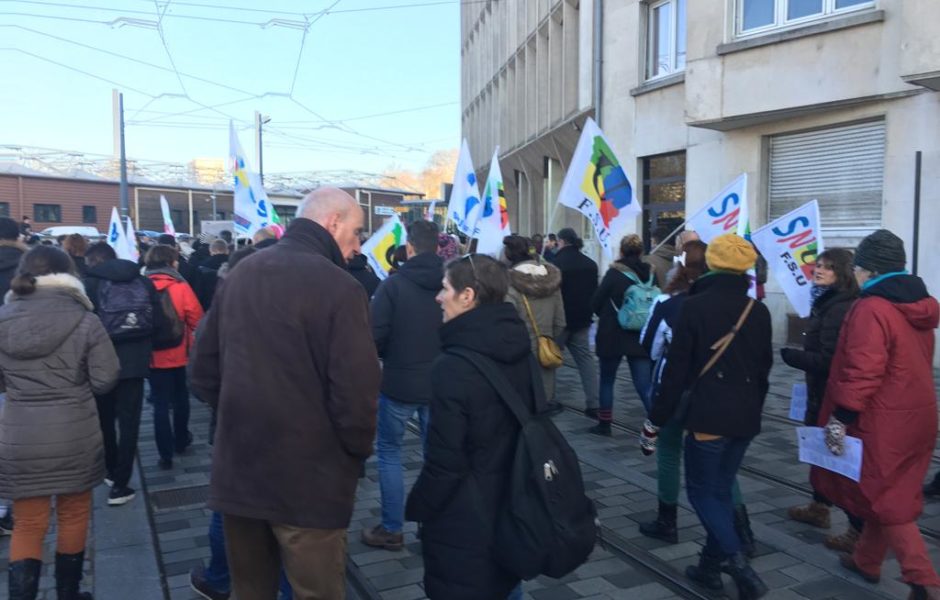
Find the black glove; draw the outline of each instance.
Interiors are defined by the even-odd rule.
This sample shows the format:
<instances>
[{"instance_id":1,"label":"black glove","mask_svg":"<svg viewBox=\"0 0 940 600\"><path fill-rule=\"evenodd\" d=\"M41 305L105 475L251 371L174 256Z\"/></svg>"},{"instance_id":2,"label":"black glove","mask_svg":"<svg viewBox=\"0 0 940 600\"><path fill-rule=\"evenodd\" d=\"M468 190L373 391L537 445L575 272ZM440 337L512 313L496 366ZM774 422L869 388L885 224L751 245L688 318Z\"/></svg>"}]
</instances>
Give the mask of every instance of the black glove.
<instances>
[{"instance_id":1,"label":"black glove","mask_svg":"<svg viewBox=\"0 0 940 600\"><path fill-rule=\"evenodd\" d=\"M796 367L796 357L800 351L792 348L787 347L783 347L780 351L781 357L784 362L788 365L792 367Z\"/></svg>"}]
</instances>

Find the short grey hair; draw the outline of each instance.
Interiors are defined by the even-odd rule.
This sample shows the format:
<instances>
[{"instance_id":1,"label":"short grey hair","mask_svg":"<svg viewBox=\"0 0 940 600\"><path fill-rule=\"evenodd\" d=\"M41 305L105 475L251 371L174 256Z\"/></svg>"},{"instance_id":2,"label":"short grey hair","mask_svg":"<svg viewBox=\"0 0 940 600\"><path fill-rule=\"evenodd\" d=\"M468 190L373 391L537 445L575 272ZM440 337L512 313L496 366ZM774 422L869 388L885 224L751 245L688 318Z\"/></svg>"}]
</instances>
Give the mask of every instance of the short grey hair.
<instances>
[{"instance_id":1,"label":"short grey hair","mask_svg":"<svg viewBox=\"0 0 940 600\"><path fill-rule=\"evenodd\" d=\"M333 187L321 187L308 193L304 198L298 208L296 214L296 218L306 218L325 226L330 217L338 215L342 218L346 217L352 209L358 206L357 201L349 194L341 189Z\"/></svg>"}]
</instances>

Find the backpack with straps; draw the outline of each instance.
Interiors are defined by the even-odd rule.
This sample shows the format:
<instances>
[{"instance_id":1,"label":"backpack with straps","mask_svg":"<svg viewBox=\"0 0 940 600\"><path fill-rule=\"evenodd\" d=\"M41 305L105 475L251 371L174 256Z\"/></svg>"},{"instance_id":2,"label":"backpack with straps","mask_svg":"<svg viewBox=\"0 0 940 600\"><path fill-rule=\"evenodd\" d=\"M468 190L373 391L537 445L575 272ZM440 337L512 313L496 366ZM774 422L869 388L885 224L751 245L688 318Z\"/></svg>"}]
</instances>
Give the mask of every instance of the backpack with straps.
<instances>
[{"instance_id":1,"label":"backpack with straps","mask_svg":"<svg viewBox=\"0 0 940 600\"><path fill-rule=\"evenodd\" d=\"M105 329L112 340L118 342L140 339L152 335L154 331L154 313L149 288L143 277L136 277L132 280L118 282L107 280L101 282L98 292L97 312Z\"/></svg>"},{"instance_id":2,"label":"backpack with straps","mask_svg":"<svg viewBox=\"0 0 940 600\"><path fill-rule=\"evenodd\" d=\"M617 311L617 317L619 325L623 330L638 332L642 330L648 319L651 309L656 298L662 294L655 282L655 275L651 272L648 282L642 282L637 275L631 272L627 272L623 274L633 282L624 293L623 300Z\"/></svg>"},{"instance_id":3,"label":"backpack with straps","mask_svg":"<svg viewBox=\"0 0 940 600\"><path fill-rule=\"evenodd\" d=\"M494 388L521 426L516 444L504 510L497 517L493 547L497 563L517 577L528 580L541 574L556 578L563 577L585 562L593 549L597 539L596 509L593 502L586 496L577 455L546 413L530 414L523 400L493 362L484 355L462 348L449 348L447 352L470 362ZM538 369L533 360L530 369L538 407L544 401Z\"/></svg>"},{"instance_id":4,"label":"backpack with straps","mask_svg":"<svg viewBox=\"0 0 940 600\"><path fill-rule=\"evenodd\" d=\"M183 342L185 333L185 323L180 317L173 302L169 289L173 284L161 290L157 290L163 315L163 326L156 329L153 338L153 350L159 350L173 348L177 347Z\"/></svg>"}]
</instances>

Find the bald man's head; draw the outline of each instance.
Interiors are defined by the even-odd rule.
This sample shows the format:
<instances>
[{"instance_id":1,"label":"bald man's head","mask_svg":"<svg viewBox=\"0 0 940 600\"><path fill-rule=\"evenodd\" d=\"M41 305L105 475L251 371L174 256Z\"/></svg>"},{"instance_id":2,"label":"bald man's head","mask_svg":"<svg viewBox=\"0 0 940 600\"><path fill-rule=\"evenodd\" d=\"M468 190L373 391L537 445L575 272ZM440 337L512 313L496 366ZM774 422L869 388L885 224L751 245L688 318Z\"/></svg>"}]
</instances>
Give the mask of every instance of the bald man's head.
<instances>
[{"instance_id":1,"label":"bald man's head","mask_svg":"<svg viewBox=\"0 0 940 600\"><path fill-rule=\"evenodd\" d=\"M296 218L307 218L319 224L329 232L336 242L347 261L351 259L360 249L359 239L363 229L364 217L362 209L353 197L341 189L328 187L323 187L310 192L303 200L297 210Z\"/></svg>"}]
</instances>

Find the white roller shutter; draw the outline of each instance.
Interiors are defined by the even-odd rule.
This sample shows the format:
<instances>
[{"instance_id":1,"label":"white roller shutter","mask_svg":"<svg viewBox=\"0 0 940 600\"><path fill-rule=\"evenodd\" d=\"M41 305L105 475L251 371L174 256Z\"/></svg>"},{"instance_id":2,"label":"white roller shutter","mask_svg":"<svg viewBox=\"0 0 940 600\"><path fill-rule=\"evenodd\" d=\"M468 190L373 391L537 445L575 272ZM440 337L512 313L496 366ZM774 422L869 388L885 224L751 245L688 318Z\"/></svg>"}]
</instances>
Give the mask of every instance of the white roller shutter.
<instances>
[{"instance_id":1,"label":"white roller shutter","mask_svg":"<svg viewBox=\"0 0 940 600\"><path fill-rule=\"evenodd\" d=\"M802 133L775 136L770 139L770 161L769 194L771 219L776 218L815 198L819 200L823 234L827 247L845 246L854 247L862 237L881 227L882 217L885 152L885 124L882 120Z\"/></svg>"}]
</instances>

